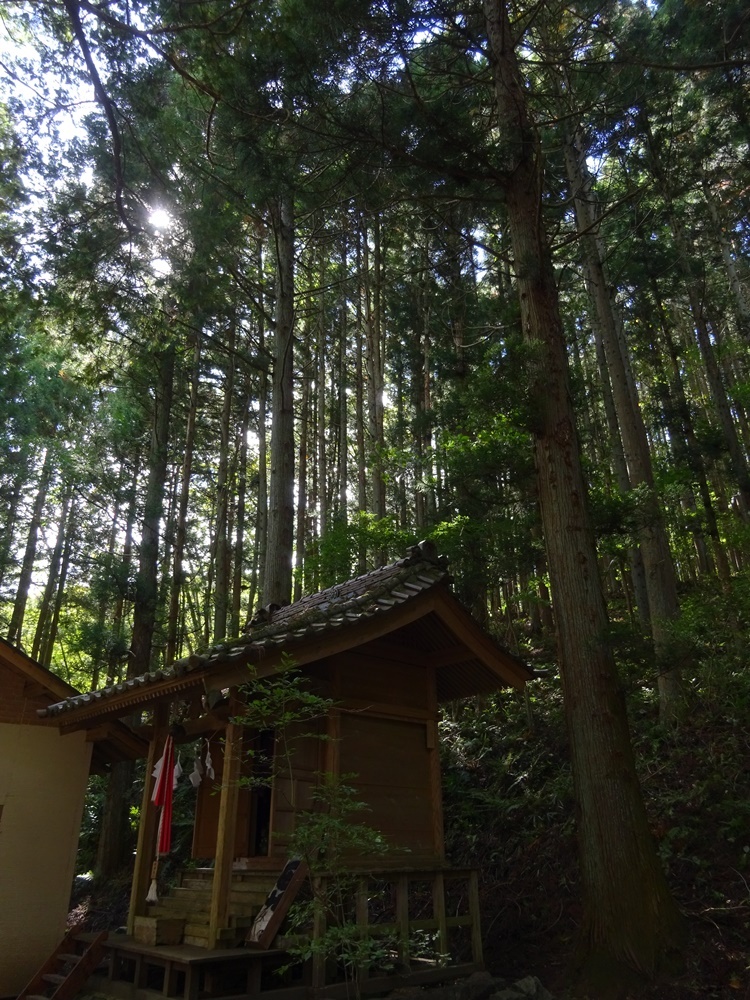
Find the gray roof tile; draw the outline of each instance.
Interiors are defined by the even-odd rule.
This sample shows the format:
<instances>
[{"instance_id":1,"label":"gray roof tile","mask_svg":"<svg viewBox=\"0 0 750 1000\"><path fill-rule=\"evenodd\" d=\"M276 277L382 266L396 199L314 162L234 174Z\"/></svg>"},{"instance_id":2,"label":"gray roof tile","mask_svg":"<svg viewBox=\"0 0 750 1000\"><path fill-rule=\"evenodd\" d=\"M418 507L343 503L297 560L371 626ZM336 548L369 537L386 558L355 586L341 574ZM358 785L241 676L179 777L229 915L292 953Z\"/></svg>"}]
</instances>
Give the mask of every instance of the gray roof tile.
<instances>
[{"instance_id":1,"label":"gray roof tile","mask_svg":"<svg viewBox=\"0 0 750 1000\"><path fill-rule=\"evenodd\" d=\"M287 606L261 608L247 625L244 635L232 640L226 640L202 653L179 661L172 666L119 683L94 693L73 696L50 706L46 711L46 715L57 715L92 702L94 698L107 698L138 686L147 686L191 671L210 669L211 665L249 658L252 652L284 645L312 634L317 635L355 623L376 613L382 614L412 599L426 590L448 580L447 562L439 557L432 543L423 542L412 548L406 557L386 566L379 567L354 579L301 599Z\"/></svg>"}]
</instances>

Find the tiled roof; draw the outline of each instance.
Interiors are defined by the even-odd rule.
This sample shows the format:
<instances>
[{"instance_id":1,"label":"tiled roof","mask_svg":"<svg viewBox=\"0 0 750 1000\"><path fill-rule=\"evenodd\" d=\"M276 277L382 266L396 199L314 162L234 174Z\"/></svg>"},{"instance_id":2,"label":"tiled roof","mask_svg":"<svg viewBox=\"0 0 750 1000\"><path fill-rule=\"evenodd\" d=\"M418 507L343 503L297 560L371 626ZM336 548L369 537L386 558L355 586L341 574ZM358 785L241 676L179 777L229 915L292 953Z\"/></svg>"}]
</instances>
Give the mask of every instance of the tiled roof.
<instances>
[{"instance_id":1,"label":"tiled roof","mask_svg":"<svg viewBox=\"0 0 750 1000\"><path fill-rule=\"evenodd\" d=\"M46 717L56 716L79 707L96 703L139 687L144 687L199 671L203 673L215 665L248 662L265 651L291 646L297 643L385 613L449 579L446 560L438 557L434 544L422 542L412 548L405 558L282 607L272 605L260 609L249 623L243 636L217 644L206 651L175 662L172 666L123 681L98 691L74 696L49 706L43 713Z\"/></svg>"}]
</instances>

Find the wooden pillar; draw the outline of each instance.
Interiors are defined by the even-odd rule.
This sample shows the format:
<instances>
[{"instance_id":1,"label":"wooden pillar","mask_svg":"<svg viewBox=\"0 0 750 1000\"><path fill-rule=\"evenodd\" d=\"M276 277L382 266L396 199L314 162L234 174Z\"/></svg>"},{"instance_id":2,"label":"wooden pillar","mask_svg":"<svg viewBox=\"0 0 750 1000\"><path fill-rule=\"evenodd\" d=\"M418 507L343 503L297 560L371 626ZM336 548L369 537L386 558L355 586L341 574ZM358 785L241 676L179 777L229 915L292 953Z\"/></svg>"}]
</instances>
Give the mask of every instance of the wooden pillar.
<instances>
[{"instance_id":1,"label":"wooden pillar","mask_svg":"<svg viewBox=\"0 0 750 1000\"><path fill-rule=\"evenodd\" d=\"M448 942L444 875L442 871L438 871L434 875L432 891L433 895L433 912L435 921L437 925L437 949L439 956L448 955Z\"/></svg>"},{"instance_id":2,"label":"wooden pillar","mask_svg":"<svg viewBox=\"0 0 750 1000\"><path fill-rule=\"evenodd\" d=\"M318 877L313 880L313 894L316 900L313 919L313 943L320 942L326 932L327 926L325 901L327 897L329 886L326 878ZM326 986L326 968L327 958L322 947L313 951L311 963L311 988L319 990Z\"/></svg>"},{"instance_id":3,"label":"wooden pillar","mask_svg":"<svg viewBox=\"0 0 750 1000\"><path fill-rule=\"evenodd\" d=\"M215 948L220 940L220 931L228 925L230 891L233 865L242 747L243 726L231 721L226 725L223 772L219 810L216 850L209 923L209 948ZM239 712L240 707L234 695L230 705L230 719Z\"/></svg>"},{"instance_id":4,"label":"wooden pillar","mask_svg":"<svg viewBox=\"0 0 750 1000\"><path fill-rule=\"evenodd\" d=\"M151 878L151 869L155 856L158 819L158 808L150 801L153 789L152 772L164 748L164 744L168 729L169 703L157 703L154 709L153 724L153 732L146 761L143 793L140 814L136 853L127 926L128 934L133 935L136 916L143 915L147 912L146 898Z\"/></svg>"},{"instance_id":5,"label":"wooden pillar","mask_svg":"<svg viewBox=\"0 0 750 1000\"><path fill-rule=\"evenodd\" d=\"M323 770L333 778L337 779L340 774L341 713L340 708L332 707L328 713L326 721L326 738L324 742L324 763ZM340 702L341 680L341 665L337 662L332 666L331 677L330 696L333 700L334 705Z\"/></svg>"},{"instance_id":6,"label":"wooden pillar","mask_svg":"<svg viewBox=\"0 0 750 1000\"><path fill-rule=\"evenodd\" d=\"M337 708L331 708L326 719L326 738L324 744L324 771L334 780L339 778L340 772L341 717L341 711Z\"/></svg>"},{"instance_id":7,"label":"wooden pillar","mask_svg":"<svg viewBox=\"0 0 750 1000\"><path fill-rule=\"evenodd\" d=\"M404 967L408 967L410 950L409 929L409 878L407 874L398 875L396 898L396 922L398 929L398 945L399 959Z\"/></svg>"},{"instance_id":8,"label":"wooden pillar","mask_svg":"<svg viewBox=\"0 0 750 1000\"><path fill-rule=\"evenodd\" d=\"M369 936L369 899L367 879L363 877L359 879L356 892L355 909L356 923L361 940L367 940ZM370 967L367 962L359 965L355 971L357 982L357 993L359 994L370 972Z\"/></svg>"},{"instance_id":9,"label":"wooden pillar","mask_svg":"<svg viewBox=\"0 0 750 1000\"><path fill-rule=\"evenodd\" d=\"M439 747L437 684L436 672L432 669L428 682L430 720L427 724L427 744L429 752L429 773L433 842L433 846L436 857L443 862L445 855L443 806L442 797L442 782Z\"/></svg>"},{"instance_id":10,"label":"wooden pillar","mask_svg":"<svg viewBox=\"0 0 750 1000\"><path fill-rule=\"evenodd\" d=\"M470 872L469 891L469 909L471 920L472 961L480 967L483 963L483 949L481 927L481 919L478 880L478 873L475 869Z\"/></svg>"}]
</instances>

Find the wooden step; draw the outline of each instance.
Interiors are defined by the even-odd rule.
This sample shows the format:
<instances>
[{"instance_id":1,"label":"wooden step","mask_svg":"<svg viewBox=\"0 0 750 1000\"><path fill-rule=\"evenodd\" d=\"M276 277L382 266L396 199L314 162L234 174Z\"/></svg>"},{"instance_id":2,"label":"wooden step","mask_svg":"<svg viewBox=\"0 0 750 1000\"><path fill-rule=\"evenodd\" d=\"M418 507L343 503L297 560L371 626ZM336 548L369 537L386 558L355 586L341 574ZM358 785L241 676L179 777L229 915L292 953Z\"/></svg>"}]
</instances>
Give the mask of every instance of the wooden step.
<instances>
[{"instance_id":1,"label":"wooden step","mask_svg":"<svg viewBox=\"0 0 750 1000\"><path fill-rule=\"evenodd\" d=\"M172 913L154 913L147 916L136 916L134 920L133 936L137 942L148 946L169 945L180 944L183 939L185 918L176 916Z\"/></svg>"},{"instance_id":2,"label":"wooden step","mask_svg":"<svg viewBox=\"0 0 750 1000\"><path fill-rule=\"evenodd\" d=\"M229 889L230 897L239 902L257 901L261 906L268 894L269 889L249 883L231 883ZM212 889L210 885L197 889L182 885L174 887L166 898L184 899L200 903L205 901L209 903L212 895Z\"/></svg>"},{"instance_id":3,"label":"wooden step","mask_svg":"<svg viewBox=\"0 0 750 1000\"><path fill-rule=\"evenodd\" d=\"M209 935L209 925L200 923L191 923L185 925L183 943L204 948L208 947ZM218 945L220 947L227 945L231 946L237 942L241 933L244 928L236 927L229 927L220 929Z\"/></svg>"},{"instance_id":4,"label":"wooden step","mask_svg":"<svg viewBox=\"0 0 750 1000\"><path fill-rule=\"evenodd\" d=\"M252 870L234 869L232 873L232 882L234 886L249 885L255 885L267 892L274 886L279 872L272 873ZM181 872L179 877L181 886L199 888L204 888L212 884L215 869L193 869Z\"/></svg>"},{"instance_id":5,"label":"wooden step","mask_svg":"<svg viewBox=\"0 0 750 1000\"><path fill-rule=\"evenodd\" d=\"M159 908L164 907L165 911L175 914L180 913L189 920L193 914L209 915L210 911L210 905L191 905L188 900L167 898L158 904ZM236 898L230 895L229 904L230 912L246 916L255 916L262 906L258 903Z\"/></svg>"},{"instance_id":6,"label":"wooden step","mask_svg":"<svg viewBox=\"0 0 750 1000\"><path fill-rule=\"evenodd\" d=\"M208 930L209 924L208 920L204 921L196 920L185 923L185 933L187 934L199 936L203 934L208 934Z\"/></svg>"},{"instance_id":7,"label":"wooden step","mask_svg":"<svg viewBox=\"0 0 750 1000\"><path fill-rule=\"evenodd\" d=\"M210 901L192 901L185 899L168 896L160 899L159 903L154 905L148 912L152 915L158 915L163 914L175 915L177 914L189 916L192 914L208 914L210 911Z\"/></svg>"},{"instance_id":8,"label":"wooden step","mask_svg":"<svg viewBox=\"0 0 750 1000\"><path fill-rule=\"evenodd\" d=\"M192 922L185 925L183 937L183 943L186 944L204 948L208 947L209 933L208 921L205 924Z\"/></svg>"},{"instance_id":9,"label":"wooden step","mask_svg":"<svg viewBox=\"0 0 750 1000\"><path fill-rule=\"evenodd\" d=\"M80 927L75 927L69 931L19 996L17 1000L73 1000L81 991L90 975L103 959L104 941L107 937L107 932L101 932L90 937L86 935L86 940L79 939ZM38 992L46 983L55 989L46 995ZM69 968L64 974L53 972L54 968L59 967L61 963ZM71 950L77 946L83 947L83 953L79 955Z\"/></svg>"}]
</instances>

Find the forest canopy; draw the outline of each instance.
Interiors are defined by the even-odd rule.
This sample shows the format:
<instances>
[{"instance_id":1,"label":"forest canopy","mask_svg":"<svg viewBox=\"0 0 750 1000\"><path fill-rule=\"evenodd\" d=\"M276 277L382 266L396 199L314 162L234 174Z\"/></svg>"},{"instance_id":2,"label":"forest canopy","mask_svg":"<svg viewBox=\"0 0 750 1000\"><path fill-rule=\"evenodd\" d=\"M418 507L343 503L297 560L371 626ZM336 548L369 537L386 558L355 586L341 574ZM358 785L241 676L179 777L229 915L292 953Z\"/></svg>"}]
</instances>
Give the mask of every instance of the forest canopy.
<instances>
[{"instance_id":1,"label":"forest canopy","mask_svg":"<svg viewBox=\"0 0 750 1000\"><path fill-rule=\"evenodd\" d=\"M681 923L652 847L621 695L636 690L644 711L674 733L715 678L707 665L739 645L747 614L750 547L750 212L748 93L750 18L742 0L604 0L558 3L263 0L240 2L16 0L2 14L0 128L0 631L84 691L162 666L239 633L258 605L290 601L398 557L424 537L449 556L456 593L486 629L536 666L561 677L578 814L584 902L581 967L599 951L649 977L665 971L684 944ZM616 803L633 842L605 878L597 857L595 826ZM654 892L647 943L622 928L643 923L643 899L626 898L634 864ZM609 790L596 767L623 758L629 791ZM606 878L613 895L601 910Z\"/></svg>"}]
</instances>

